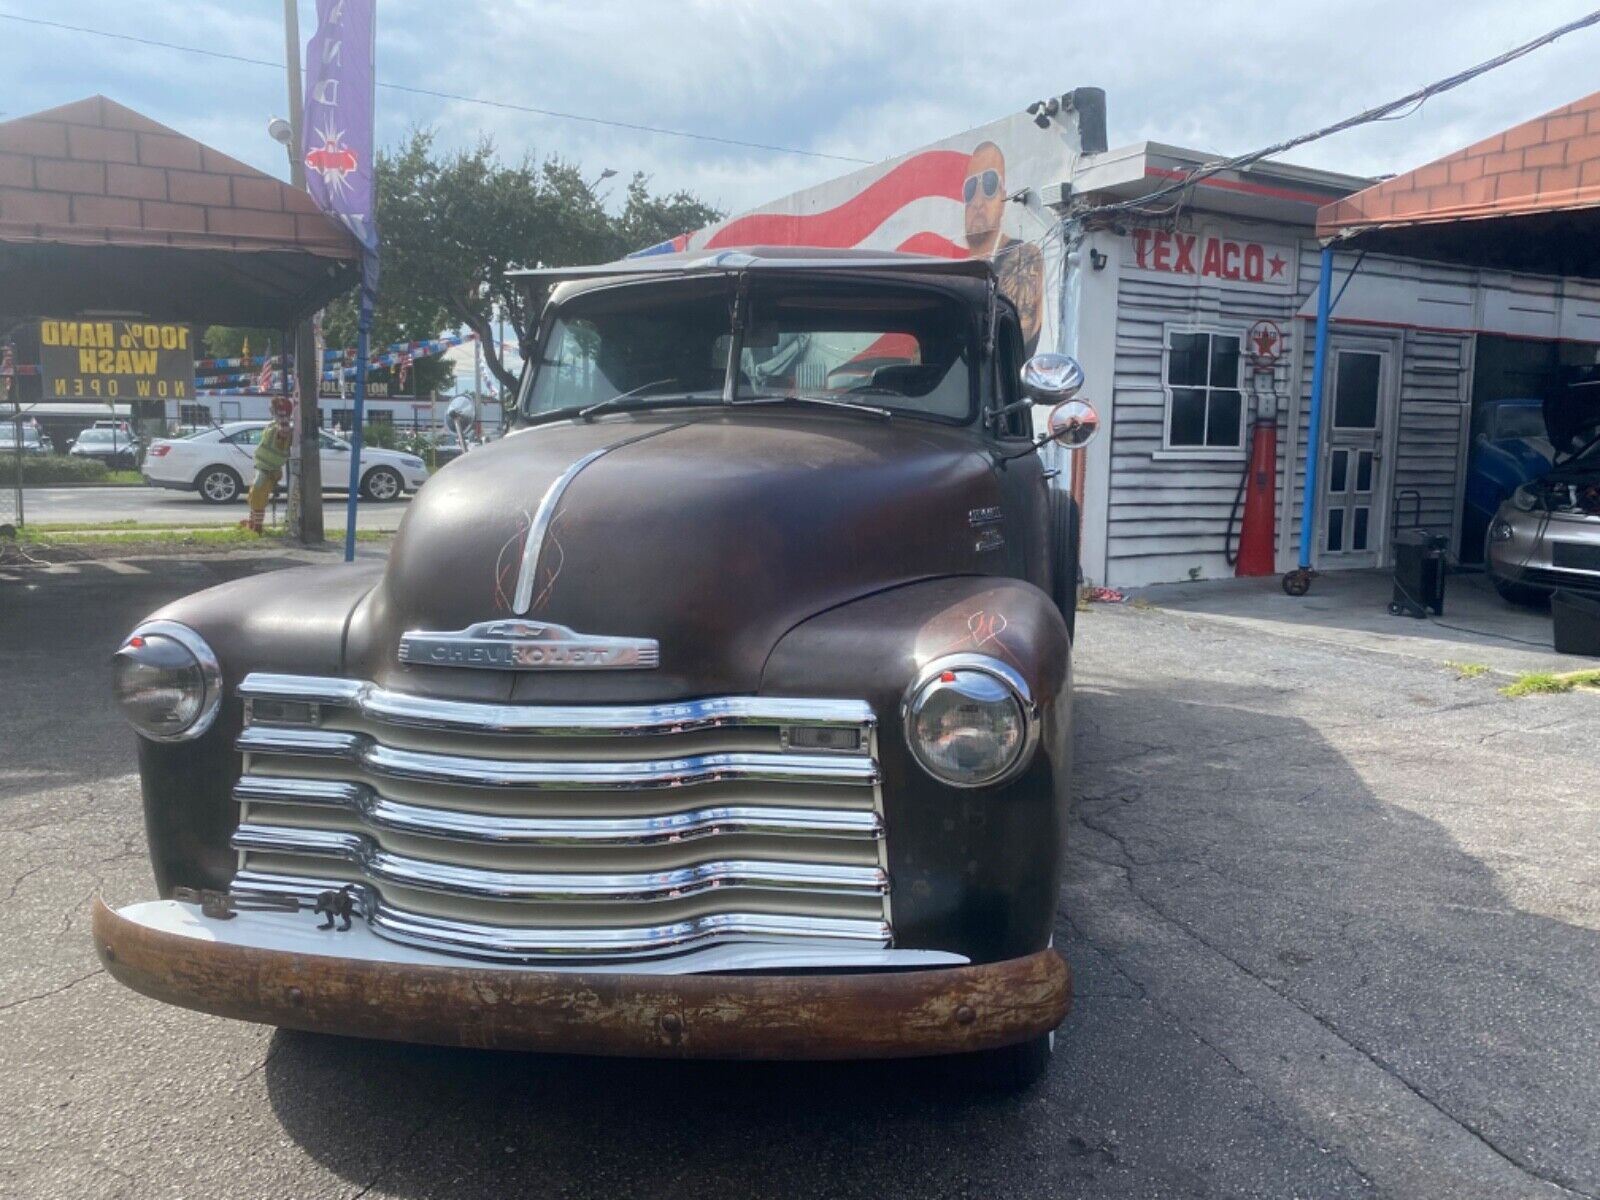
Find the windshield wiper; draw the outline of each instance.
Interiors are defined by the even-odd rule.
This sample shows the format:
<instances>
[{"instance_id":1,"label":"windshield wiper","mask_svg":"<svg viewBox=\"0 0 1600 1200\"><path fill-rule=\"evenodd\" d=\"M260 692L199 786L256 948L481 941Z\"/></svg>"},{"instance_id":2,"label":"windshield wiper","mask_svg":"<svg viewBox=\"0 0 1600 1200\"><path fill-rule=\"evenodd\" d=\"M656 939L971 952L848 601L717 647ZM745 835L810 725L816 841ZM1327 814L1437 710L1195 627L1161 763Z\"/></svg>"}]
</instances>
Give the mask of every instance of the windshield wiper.
<instances>
[{"instance_id":1,"label":"windshield wiper","mask_svg":"<svg viewBox=\"0 0 1600 1200\"><path fill-rule=\"evenodd\" d=\"M674 376L647 382L629 390L579 410L578 416L586 420L590 419L592 414L612 408L629 399L637 397L650 390L665 385L677 384L681 381Z\"/></svg>"},{"instance_id":2,"label":"windshield wiper","mask_svg":"<svg viewBox=\"0 0 1600 1200\"><path fill-rule=\"evenodd\" d=\"M768 405L786 403L802 403L849 411L888 420L893 415L890 409L877 406L859 404L835 399L794 393L780 395L740 398L726 402L731 406Z\"/></svg>"}]
</instances>

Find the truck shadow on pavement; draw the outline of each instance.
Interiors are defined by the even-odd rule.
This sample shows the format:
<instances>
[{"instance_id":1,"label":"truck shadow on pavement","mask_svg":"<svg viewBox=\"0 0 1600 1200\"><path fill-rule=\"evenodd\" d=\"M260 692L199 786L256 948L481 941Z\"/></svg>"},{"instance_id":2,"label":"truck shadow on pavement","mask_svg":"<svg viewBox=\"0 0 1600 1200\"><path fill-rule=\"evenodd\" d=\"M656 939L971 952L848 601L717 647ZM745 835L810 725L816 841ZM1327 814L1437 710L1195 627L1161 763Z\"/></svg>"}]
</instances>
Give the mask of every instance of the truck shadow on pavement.
<instances>
[{"instance_id":1,"label":"truck shadow on pavement","mask_svg":"<svg viewBox=\"0 0 1600 1200\"><path fill-rule=\"evenodd\" d=\"M541 1057L357 1041L282 1031L273 1036L265 1073L270 1103L287 1136L347 1182L383 1195L446 1197L509 1195L1061 1195L1342 1195L1413 1194L1403 1181L1456 1144L1436 1130L1443 1122L1465 1148L1458 1169L1475 1178L1479 1157L1531 1184L1524 1171L1593 1192L1600 1181L1591 1117L1600 1107L1592 1032L1600 1024L1594 975L1600 944L1596 932L1516 909L1486 868L1434 822L1374 796L1345 757L1306 721L1268 712L1263 691L1189 677L1154 688L1090 685L1079 693L1079 779L1057 943L1075 967L1077 995L1047 1080L1020 1097L973 1093L936 1063L734 1064ZM1382 1147L1325 1115L1365 1079L1387 1086L1399 1078L1408 1108L1388 1114L1390 1153L1414 1116L1413 1160L1387 1179ZM1238 1021L1236 984L1311 1032L1297 1088L1249 1065L1283 1057L1273 1031ZM1338 1068L1342 1093L1321 1095L1318 1072ZM1239 1043L1224 1051L1211 1031L1232 1020ZM1222 971L1226 989L1185 958Z\"/></svg>"}]
</instances>

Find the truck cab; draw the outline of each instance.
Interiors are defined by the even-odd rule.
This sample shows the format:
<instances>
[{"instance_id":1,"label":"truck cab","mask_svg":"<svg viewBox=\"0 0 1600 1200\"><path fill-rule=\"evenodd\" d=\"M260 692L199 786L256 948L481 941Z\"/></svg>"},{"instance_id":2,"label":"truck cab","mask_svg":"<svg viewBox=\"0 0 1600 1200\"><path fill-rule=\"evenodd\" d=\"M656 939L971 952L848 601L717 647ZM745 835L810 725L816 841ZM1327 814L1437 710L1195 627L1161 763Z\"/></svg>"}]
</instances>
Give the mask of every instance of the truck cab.
<instances>
[{"instance_id":1,"label":"truck cab","mask_svg":"<svg viewBox=\"0 0 1600 1200\"><path fill-rule=\"evenodd\" d=\"M175 601L132 631L114 659L114 689L135 730L158 899L95 914L95 940L109 971L154 997L226 1016L362 1036L598 1054L824 1058L957 1054L986 1077L1023 1084L1039 1075L1071 999L1070 972L1051 946L1071 783L1071 660L1077 521L1039 453L1053 441L1079 445L1095 428L1074 362L1054 354L1023 361L1018 319L986 263L860 252L755 250L659 256L529 277L549 292L512 434L441 469L414 498L386 563L289 570L239 581ZM1035 437L1034 403L1057 404Z\"/></svg>"}]
</instances>

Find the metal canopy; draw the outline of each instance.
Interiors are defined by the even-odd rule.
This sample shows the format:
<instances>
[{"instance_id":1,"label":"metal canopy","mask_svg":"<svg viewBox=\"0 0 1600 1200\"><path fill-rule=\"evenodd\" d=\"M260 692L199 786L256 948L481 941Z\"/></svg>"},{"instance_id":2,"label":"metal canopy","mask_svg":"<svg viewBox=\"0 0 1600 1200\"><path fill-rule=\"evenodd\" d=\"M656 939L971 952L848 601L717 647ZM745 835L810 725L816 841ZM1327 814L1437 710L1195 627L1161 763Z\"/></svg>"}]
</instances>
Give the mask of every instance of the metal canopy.
<instances>
[{"instance_id":1,"label":"metal canopy","mask_svg":"<svg viewBox=\"0 0 1600 1200\"><path fill-rule=\"evenodd\" d=\"M102 96L95 97L0 124L0 304L13 318L118 313L168 321L288 327L352 285L360 249L345 229L318 210L306 194Z\"/></svg>"}]
</instances>

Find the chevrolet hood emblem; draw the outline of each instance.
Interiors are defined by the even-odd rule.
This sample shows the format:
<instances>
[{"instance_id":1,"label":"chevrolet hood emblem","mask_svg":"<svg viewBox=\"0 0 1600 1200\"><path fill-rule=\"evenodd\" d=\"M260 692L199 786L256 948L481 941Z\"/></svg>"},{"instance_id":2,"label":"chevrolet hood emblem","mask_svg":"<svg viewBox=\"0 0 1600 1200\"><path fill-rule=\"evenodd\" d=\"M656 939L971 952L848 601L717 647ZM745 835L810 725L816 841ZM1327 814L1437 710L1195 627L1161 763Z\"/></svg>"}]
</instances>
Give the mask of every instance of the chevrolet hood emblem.
<instances>
[{"instance_id":1,"label":"chevrolet hood emblem","mask_svg":"<svg viewBox=\"0 0 1600 1200\"><path fill-rule=\"evenodd\" d=\"M504 619L474 624L460 631L408 631L400 638L398 660L408 664L508 670L572 670L653 669L659 666L659 643L654 639L584 635L562 625L523 619Z\"/></svg>"}]
</instances>

